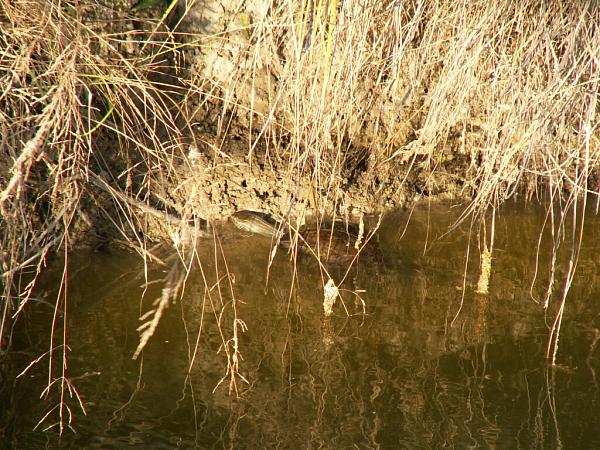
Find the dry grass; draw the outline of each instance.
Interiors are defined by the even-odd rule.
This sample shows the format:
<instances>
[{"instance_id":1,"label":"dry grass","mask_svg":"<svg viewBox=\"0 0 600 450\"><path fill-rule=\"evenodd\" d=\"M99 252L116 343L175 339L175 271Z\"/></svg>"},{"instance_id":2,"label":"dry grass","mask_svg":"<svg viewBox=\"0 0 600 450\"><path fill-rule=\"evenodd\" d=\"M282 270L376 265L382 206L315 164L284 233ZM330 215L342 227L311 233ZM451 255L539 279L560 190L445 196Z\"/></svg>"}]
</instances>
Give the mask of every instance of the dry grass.
<instances>
[{"instance_id":1,"label":"dry grass","mask_svg":"<svg viewBox=\"0 0 600 450\"><path fill-rule=\"evenodd\" d=\"M255 129L257 140L269 142L272 155L287 159L292 180L308 179L316 196L299 200L322 211L337 211L350 184L355 183L384 199L403 188L415 189L415 178L425 179L423 194L456 189L471 199L460 220L471 219L477 229L502 202L519 195L530 201L533 197L546 201L555 254L563 235L571 236L572 253L552 332L549 354L556 354L562 312L577 261L588 196L600 202L599 159L600 7L594 2L510 2L419 0L412 2L301 2L279 2L269 10L252 10L255 21L242 30L251 36L236 47L233 54L248 62L236 72L214 81L224 94L223 117L231 111ZM239 22L234 22L215 47L231 49L241 34ZM555 262L548 269L550 282L542 304L547 308L555 289ZM489 251L481 270L490 272L493 254ZM266 93L266 106L257 101L256 92ZM493 249L493 242L482 242L482 249ZM436 189L435 182L449 185Z\"/></svg>"},{"instance_id":2,"label":"dry grass","mask_svg":"<svg viewBox=\"0 0 600 450\"><path fill-rule=\"evenodd\" d=\"M79 2L0 0L0 213L0 235L3 295L0 329L3 349L10 344L11 328L27 304L49 253L64 252L66 262L73 245L98 224L89 212L107 209L113 227L147 258L147 240L136 232L146 223L146 213L134 205L149 204L170 186L180 187L186 182L175 168L185 159L181 144L193 121L213 121L215 134L221 141L241 123L250 155L264 145L267 160L284 161L292 184L308 180L310 189L296 201L319 211L338 213L346 200L344 195L353 186L385 204L402 190L413 191L418 180L426 180L418 193L434 193L438 175L447 175L440 191L453 190L472 199L462 216L481 224L490 211L515 195L548 199L548 226L558 246L569 217L572 253L548 356L556 355L561 315L576 265L589 193L598 196L600 147L598 111L600 60L600 7L594 2L453 2L445 0L311 2L250 3L245 11L225 14L219 31L209 36L178 36L188 44L182 46L160 20L146 27L153 32L134 32L118 14L87 0ZM68 264L60 296L56 301L56 320L48 354L50 387L61 386L57 423L61 429L70 422L65 394L74 392L65 374ZM172 239L181 259L172 265L163 295L151 310L138 351L147 342L168 302L181 291L196 254L182 229L171 229ZM239 358L237 335L246 325L235 315L231 336L222 335L231 389L235 389ZM201 59L185 79L176 79L174 57L180 50L200 52ZM108 205L99 202L89 180L105 180L115 192ZM203 213L187 204L180 209L196 221L195 233ZM547 297L541 301L547 307L553 292L553 263ZM53 365L56 352L62 364ZM483 246L493 250L493 241Z\"/></svg>"},{"instance_id":3,"label":"dry grass","mask_svg":"<svg viewBox=\"0 0 600 450\"><path fill-rule=\"evenodd\" d=\"M235 107L241 117L252 111L263 128L260 137L267 135L276 154L289 156L290 168L309 173L326 200L336 202L335 189L358 163L366 159L368 176L382 170L387 177L398 177L401 167L412 161L432 172L452 160L462 159L470 164L456 175L462 178L465 193L475 197L467 214L500 204L526 184L527 195L535 195L537 189L549 185L556 192L585 192L587 179L598 163L598 51L600 47L599 8L592 2L575 2L566 6L556 2L451 2L430 0L410 2L318 2L319 8L308 1L300 11L290 2L283 2L250 25L251 39L237 53L247 53L253 62L221 82L223 91L236 100ZM253 108L256 101L247 91L252 81L265 79L268 75L279 81L273 91L267 111ZM223 47L231 46L232 38L224 40Z\"/></svg>"},{"instance_id":4,"label":"dry grass","mask_svg":"<svg viewBox=\"0 0 600 450\"><path fill-rule=\"evenodd\" d=\"M91 2L46 2L1 0L0 5L0 84L3 88L0 99L0 122L2 141L0 152L0 182L2 293L0 328L1 349L10 347L12 328L26 308L48 256L63 252L65 263L59 296L55 299L53 329L49 341L49 351L33 362L48 365L48 385L42 396L56 402L42 420L49 428L58 427L61 431L71 423L73 405L80 404L75 387L70 382L66 372L69 262L69 254L74 245L85 240L100 220L91 216L94 196L91 182L101 176L125 195L143 202L147 201L149 189L172 176L169 170L176 155L180 132L171 113L174 86L162 84L157 74L166 73L165 36L149 35L127 30L124 23L110 23L116 13ZM114 227L146 256L146 240L135 234L144 216L114 195L111 200L119 207L111 209ZM106 139L118 142L118 149L106 154ZM128 46L134 50L129 54L124 50Z\"/></svg>"}]
</instances>

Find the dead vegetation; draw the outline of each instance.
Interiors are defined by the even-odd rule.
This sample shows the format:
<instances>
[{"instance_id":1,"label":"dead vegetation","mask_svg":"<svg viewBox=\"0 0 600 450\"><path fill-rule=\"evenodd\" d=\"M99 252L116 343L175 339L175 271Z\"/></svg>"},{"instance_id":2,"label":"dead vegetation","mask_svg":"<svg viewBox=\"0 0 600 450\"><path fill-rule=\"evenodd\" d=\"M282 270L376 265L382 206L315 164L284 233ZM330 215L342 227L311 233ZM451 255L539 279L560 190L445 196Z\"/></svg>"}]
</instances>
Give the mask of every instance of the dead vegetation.
<instances>
[{"instance_id":1,"label":"dead vegetation","mask_svg":"<svg viewBox=\"0 0 600 450\"><path fill-rule=\"evenodd\" d=\"M54 306L67 317L68 254L77 244L119 235L148 259L148 210L175 210L183 225L169 223L161 237L168 237L181 257L171 268L168 284L143 330L152 330L169 300L177 296L195 257L192 244L211 205L227 197L227 182L209 196L190 185L200 170L193 165L192 148L214 165L259 163L265 173L277 166L292 186L297 186L293 200L286 196L278 212L289 210L291 200L298 209L329 213L370 212L400 205L413 197L448 193L470 199L461 220L472 219L476 229L487 220L488 233L480 232L482 249L493 250L493 208L518 195L547 202L549 234L558 246L567 230L573 249L548 352L555 358L562 311L576 265L588 197L598 201L600 142L598 111L600 60L600 9L595 2L452 2L447 0L312 2L257 2L229 11L204 35L193 34L205 3L187 1L151 22L103 7L94 1L0 1L0 234L3 291L0 334L3 349L10 346L11 328L26 306L49 255L64 253L66 264L62 291ZM61 392L74 392L64 372L66 353L66 320L57 320L48 355L50 386L61 386ZM231 386L235 386L238 359L237 332L245 327L236 315L230 335L222 334ZM226 144L230 138L242 140L246 159L234 160ZM61 428L68 424L62 399L57 422ZM551 264L549 290L543 306L548 306L555 286ZM198 138L197 129L211 136L210 146ZM213 172L202 169L214 190ZM198 148L182 145L197 140ZM182 55L188 66L179 68Z\"/></svg>"}]
</instances>

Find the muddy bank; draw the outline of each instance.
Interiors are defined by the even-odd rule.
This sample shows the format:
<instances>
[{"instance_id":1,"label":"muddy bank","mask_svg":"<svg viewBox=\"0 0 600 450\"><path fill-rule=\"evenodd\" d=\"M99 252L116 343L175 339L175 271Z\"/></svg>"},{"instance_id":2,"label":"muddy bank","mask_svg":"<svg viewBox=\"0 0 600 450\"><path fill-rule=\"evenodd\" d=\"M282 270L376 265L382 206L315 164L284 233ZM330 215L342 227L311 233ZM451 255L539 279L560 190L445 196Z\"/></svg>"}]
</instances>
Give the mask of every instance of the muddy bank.
<instances>
[{"instance_id":1,"label":"muddy bank","mask_svg":"<svg viewBox=\"0 0 600 450\"><path fill-rule=\"evenodd\" d=\"M340 177L322 187L322 180L315 181L314 172L291 166L285 158L270 155L262 148L257 147L249 151L250 145L239 138L228 140L220 152L207 145L182 145L180 154L162 183L144 195L131 196L122 194L127 189L111 188L109 182L101 183L92 181L89 185L98 201L89 204L89 213L81 217L90 226L89 216L99 217L98 224L106 223L100 217L101 209L106 213L112 209L116 217L123 213L122 208L114 208L115 204L127 205L131 212L145 218L139 222L143 227L140 234L153 239L171 239L175 230L181 226L200 224L200 234L205 224L217 224L226 220L234 211L247 210L264 212L276 219L312 221L316 215L342 218L353 223L361 217L374 216L405 207L422 198L441 200L461 197L463 184L452 167L440 168L432 173L428 170L419 171L419 164L408 162L404 165L382 164L376 169L347 171L347 177Z\"/></svg>"},{"instance_id":2,"label":"muddy bank","mask_svg":"<svg viewBox=\"0 0 600 450\"><path fill-rule=\"evenodd\" d=\"M270 156L260 149L248 151L249 145L238 140L233 140L225 145L227 151L218 153L200 149L193 145L187 147L188 153L179 170L179 185L171 189L173 200L186 208L191 207L197 215L206 219L223 219L238 210L256 210L282 216L320 213L330 215L335 214L347 217L356 217L362 214L375 214L405 206L419 195L443 197L454 196L460 193L461 184L445 168L424 176L419 173L418 165L381 164L377 169L350 172L323 185L323 180L315 180L314 172L291 166L285 159Z\"/></svg>"}]
</instances>

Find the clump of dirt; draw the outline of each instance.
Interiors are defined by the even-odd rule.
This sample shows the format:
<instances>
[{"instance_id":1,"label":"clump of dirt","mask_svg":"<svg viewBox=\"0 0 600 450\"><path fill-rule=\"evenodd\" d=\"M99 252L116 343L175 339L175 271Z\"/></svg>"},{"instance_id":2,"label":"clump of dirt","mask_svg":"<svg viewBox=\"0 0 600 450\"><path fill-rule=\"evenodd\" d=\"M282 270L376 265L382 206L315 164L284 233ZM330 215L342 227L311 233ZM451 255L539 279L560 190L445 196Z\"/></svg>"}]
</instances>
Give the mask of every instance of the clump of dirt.
<instances>
[{"instance_id":1,"label":"clump of dirt","mask_svg":"<svg viewBox=\"0 0 600 450\"><path fill-rule=\"evenodd\" d=\"M464 196L467 183L455 174L465 170L468 160L450 159L443 165L431 168L427 159L413 159L400 164L397 160L383 161L367 161L345 170L342 178L323 187L315 183L315 170L302 171L290 165L284 157L271 154L263 147L257 145L252 151L240 135L234 136L230 137L218 150L213 145L182 145L167 176L156 176L151 189L140 186L126 187L92 180L88 185L89 201L82 202L82 211L73 230L84 230L90 244L94 245L111 239L107 220L98 219L103 214L129 224L124 231L132 237L145 237L151 240L178 239L185 227L196 224L208 227L227 220L235 211L246 210L265 212L277 220L312 221L316 215L341 217L350 222L357 221L359 217L382 214L392 210L406 207L420 198L448 199ZM210 136L204 136L196 142L210 142ZM120 171L116 169L111 179L118 180ZM147 175L132 178L146 179Z\"/></svg>"},{"instance_id":2,"label":"clump of dirt","mask_svg":"<svg viewBox=\"0 0 600 450\"><path fill-rule=\"evenodd\" d=\"M417 198L423 196L441 198L454 197L461 194L465 182L455 175L457 165L465 162L452 161L433 170L424 161L399 164L394 161L378 163L376 168L356 166L342 179L323 188L316 185L313 171L302 172L293 167L283 158L269 155L263 148L250 151L247 143L238 137L226 143L227 152L218 152L208 148L201 149L194 145L188 146L176 175L177 185L168 188L170 204L182 216L193 216L212 221L225 219L235 211L250 210L266 212L276 218L303 217L315 215L339 215L351 219L363 215L377 214L406 206Z\"/></svg>"}]
</instances>

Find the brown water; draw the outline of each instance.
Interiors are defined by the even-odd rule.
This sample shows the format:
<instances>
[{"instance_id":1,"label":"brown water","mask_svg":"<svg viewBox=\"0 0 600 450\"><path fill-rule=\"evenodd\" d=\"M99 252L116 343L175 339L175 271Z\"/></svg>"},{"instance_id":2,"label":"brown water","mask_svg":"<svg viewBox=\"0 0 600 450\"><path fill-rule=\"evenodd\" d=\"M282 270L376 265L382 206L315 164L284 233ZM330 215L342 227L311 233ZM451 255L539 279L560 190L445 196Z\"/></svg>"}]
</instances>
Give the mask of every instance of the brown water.
<instances>
[{"instance_id":1,"label":"brown water","mask_svg":"<svg viewBox=\"0 0 600 450\"><path fill-rule=\"evenodd\" d=\"M13 338L14 353L2 357L0 401L0 438L10 448L70 447L75 448L447 448L600 448L597 372L600 368L600 306L598 218L590 214L575 283L567 302L556 369L548 369L545 360L549 324L558 301L554 295L548 314L535 300L544 294L551 241L541 241L538 282L533 284L539 233L545 216L542 208L506 206L497 217L496 239L490 295L481 297L472 291L477 279L477 238L472 237L469 263L465 273L469 229L465 226L443 236L455 212L439 205L429 210L426 205L415 210L403 236L408 211L386 216L378 237L385 254L383 262L363 262L350 272L342 293L349 316L338 302L330 319L322 316L322 277L317 266L302 258L296 277L285 252L279 252L267 278L269 239L225 232L222 243L232 283L226 277L210 291L212 305L197 267L191 271L182 300L167 308L155 333L139 361L131 358L138 343L139 313L148 311L164 285L165 269L155 264L148 266L151 283L142 300L143 266L135 255L115 250L74 256L71 262L67 336L69 346L67 375L72 379L88 412L84 417L74 399L68 398L75 433L66 430L60 442L54 429L46 432L31 429L59 399L59 390L54 388L46 399L38 398L48 380L47 359L14 382L14 376L47 349L53 310L47 303L55 298L60 270L45 279ZM222 343L232 350L232 323L237 316L248 328L239 331L240 375L235 377L239 396L228 393L231 377L225 376L227 359ZM206 276L211 284L226 271L222 259L214 257L213 242L207 241L199 248ZM566 273L566 250L559 255L557 292ZM330 274L338 280L343 268L333 267ZM56 410L41 428L57 421Z\"/></svg>"}]
</instances>

